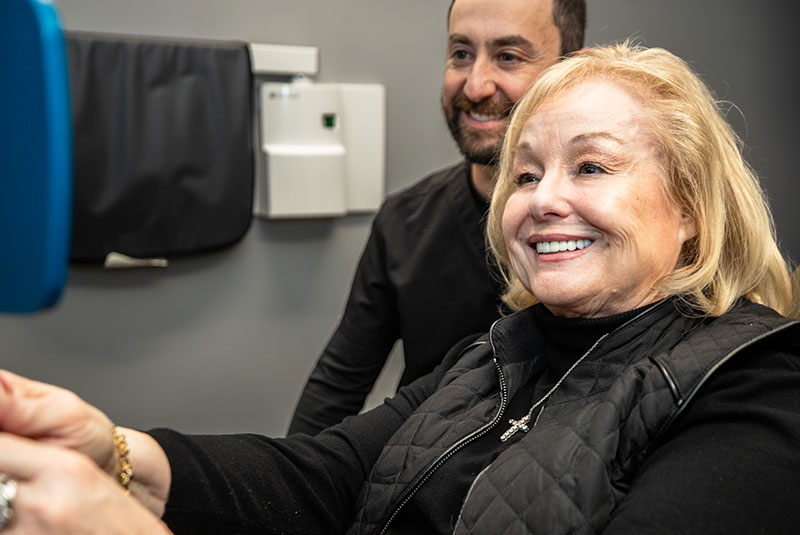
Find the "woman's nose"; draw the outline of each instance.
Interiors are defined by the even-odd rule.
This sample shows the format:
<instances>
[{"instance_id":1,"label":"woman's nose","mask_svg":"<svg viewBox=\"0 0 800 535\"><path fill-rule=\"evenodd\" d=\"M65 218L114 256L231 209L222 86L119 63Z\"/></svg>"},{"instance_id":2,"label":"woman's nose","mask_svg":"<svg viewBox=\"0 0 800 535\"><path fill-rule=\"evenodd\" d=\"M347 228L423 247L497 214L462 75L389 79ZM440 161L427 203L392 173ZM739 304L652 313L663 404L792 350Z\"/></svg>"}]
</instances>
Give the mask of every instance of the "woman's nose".
<instances>
[{"instance_id":1,"label":"woman's nose","mask_svg":"<svg viewBox=\"0 0 800 535\"><path fill-rule=\"evenodd\" d=\"M569 180L554 173L549 173L544 175L536 185L529 190L528 207L530 213L535 219L544 220L550 218L562 218L567 216L570 211L569 194Z\"/></svg>"}]
</instances>

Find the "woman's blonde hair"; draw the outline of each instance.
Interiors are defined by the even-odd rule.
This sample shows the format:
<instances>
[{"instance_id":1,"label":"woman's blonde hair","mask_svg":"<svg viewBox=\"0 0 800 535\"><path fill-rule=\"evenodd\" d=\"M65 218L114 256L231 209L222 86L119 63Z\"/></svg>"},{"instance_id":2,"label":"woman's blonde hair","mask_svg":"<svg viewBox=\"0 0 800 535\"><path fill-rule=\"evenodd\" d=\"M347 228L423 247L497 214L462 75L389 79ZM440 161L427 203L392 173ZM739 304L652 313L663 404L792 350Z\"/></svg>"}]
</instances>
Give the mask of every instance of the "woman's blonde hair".
<instances>
[{"instance_id":1,"label":"woman's blonde hair","mask_svg":"<svg viewBox=\"0 0 800 535\"><path fill-rule=\"evenodd\" d=\"M796 267L790 279L791 280L792 294L791 311L786 315L796 319L800 319L800 267Z\"/></svg>"},{"instance_id":2,"label":"woman's blonde hair","mask_svg":"<svg viewBox=\"0 0 800 535\"><path fill-rule=\"evenodd\" d=\"M695 222L697 234L683 245L681 265L658 283L659 289L669 295L679 295L705 314L716 316L726 312L741 296L769 306L786 315L790 309L791 293L787 267L777 245L772 217L756 175L742 157L741 142L723 116L720 105L705 85L684 61L663 49L642 47L627 42L617 45L585 50L563 60L546 71L517 105L506 133L488 221L488 240L508 285L503 300L515 311L538 301L523 286L512 269L502 230L502 220L506 202L516 188L513 173L513 158L523 126L543 103L587 78L602 78L619 83L640 98L641 104L649 110L652 128L660 144L666 180L664 185L668 198Z\"/></svg>"}]
</instances>

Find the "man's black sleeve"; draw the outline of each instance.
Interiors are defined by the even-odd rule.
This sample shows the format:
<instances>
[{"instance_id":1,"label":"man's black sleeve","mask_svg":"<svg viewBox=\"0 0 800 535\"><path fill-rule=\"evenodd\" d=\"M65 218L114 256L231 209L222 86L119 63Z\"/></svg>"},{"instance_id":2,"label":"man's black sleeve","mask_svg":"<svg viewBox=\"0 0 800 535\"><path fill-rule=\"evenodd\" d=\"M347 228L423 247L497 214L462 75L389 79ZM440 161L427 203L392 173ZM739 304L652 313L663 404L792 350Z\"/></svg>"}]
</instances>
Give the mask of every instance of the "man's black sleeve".
<instances>
[{"instance_id":1,"label":"man's black sleeve","mask_svg":"<svg viewBox=\"0 0 800 535\"><path fill-rule=\"evenodd\" d=\"M342 319L319 358L301 395L289 428L289 434L300 432L312 435L340 422L346 417L359 412L379 375L395 342L400 338L397 306L393 288L388 278L385 262L386 243L379 224L382 215L379 211L356 271Z\"/></svg>"}]
</instances>

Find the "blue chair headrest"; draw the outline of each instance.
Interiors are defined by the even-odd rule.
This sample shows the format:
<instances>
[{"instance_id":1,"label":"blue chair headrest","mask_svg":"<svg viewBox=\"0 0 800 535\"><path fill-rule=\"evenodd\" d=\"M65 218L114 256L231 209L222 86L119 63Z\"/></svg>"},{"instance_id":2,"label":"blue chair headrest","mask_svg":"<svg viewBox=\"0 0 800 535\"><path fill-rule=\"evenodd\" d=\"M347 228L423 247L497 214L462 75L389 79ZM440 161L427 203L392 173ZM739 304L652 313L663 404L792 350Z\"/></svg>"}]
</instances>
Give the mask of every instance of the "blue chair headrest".
<instances>
[{"instance_id":1,"label":"blue chair headrest","mask_svg":"<svg viewBox=\"0 0 800 535\"><path fill-rule=\"evenodd\" d=\"M69 83L63 35L55 7L47 0L1 0L0 5L0 162L0 312L33 312L57 302L65 283L69 261L69 242L71 226L72 180L72 134L69 101Z\"/></svg>"}]
</instances>

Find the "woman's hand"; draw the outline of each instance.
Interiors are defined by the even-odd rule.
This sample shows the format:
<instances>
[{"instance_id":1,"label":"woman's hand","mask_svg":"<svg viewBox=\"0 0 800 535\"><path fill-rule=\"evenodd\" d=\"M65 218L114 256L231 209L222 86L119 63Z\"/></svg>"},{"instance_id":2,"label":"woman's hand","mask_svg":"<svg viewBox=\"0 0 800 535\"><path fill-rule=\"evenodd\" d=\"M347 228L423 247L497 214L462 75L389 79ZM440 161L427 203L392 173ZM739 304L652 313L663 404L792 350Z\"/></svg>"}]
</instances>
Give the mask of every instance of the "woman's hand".
<instances>
[{"instance_id":1,"label":"woman's hand","mask_svg":"<svg viewBox=\"0 0 800 535\"><path fill-rule=\"evenodd\" d=\"M61 388L27 379L7 371L0 370L0 430L48 443L62 446L81 452L111 474L116 464L111 421L99 410L83 401L73 393Z\"/></svg>"},{"instance_id":2,"label":"woman's hand","mask_svg":"<svg viewBox=\"0 0 800 535\"><path fill-rule=\"evenodd\" d=\"M0 431L33 439L45 445L57 446L79 452L93 461L99 467L114 478L118 477L117 459L112 432L112 423L101 411L83 401L72 392L47 384L27 379L7 371L0 370ZM132 494L157 516L163 514L169 492L171 477L170 465L165 453L154 439L145 433L122 428L130 449L129 457L134 471ZM111 483L120 484L110 478Z\"/></svg>"},{"instance_id":3,"label":"woman's hand","mask_svg":"<svg viewBox=\"0 0 800 535\"><path fill-rule=\"evenodd\" d=\"M166 526L140 503L126 494L118 483L102 471L92 460L81 454L64 447L40 442L6 433L0 433L0 472L7 474L17 482L17 489L12 518L3 531L3 535L21 535L35 533L44 533L56 535L162 535L170 533Z\"/></svg>"}]
</instances>

